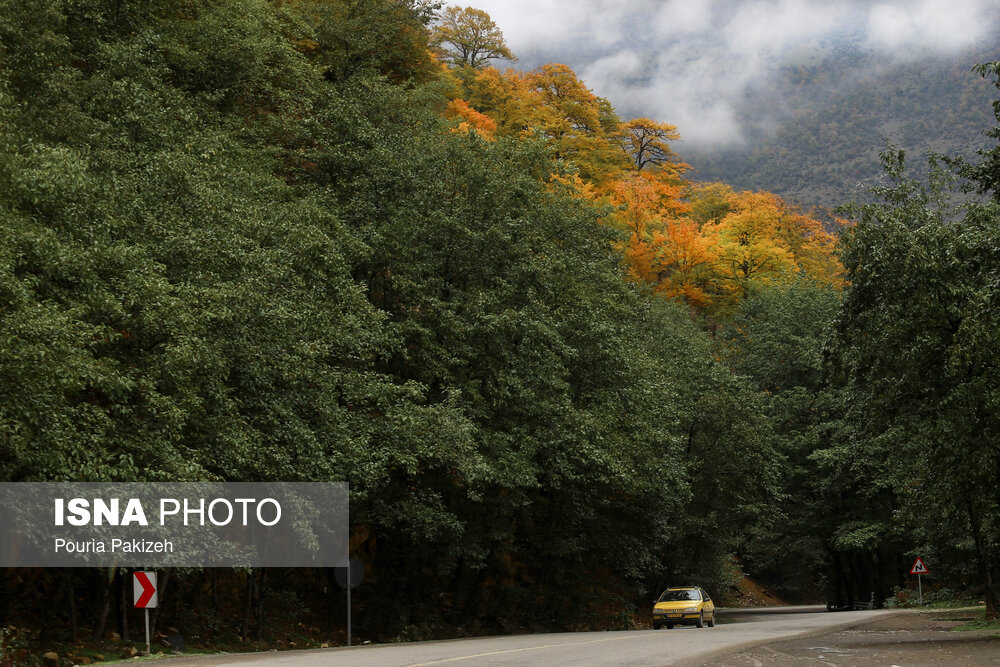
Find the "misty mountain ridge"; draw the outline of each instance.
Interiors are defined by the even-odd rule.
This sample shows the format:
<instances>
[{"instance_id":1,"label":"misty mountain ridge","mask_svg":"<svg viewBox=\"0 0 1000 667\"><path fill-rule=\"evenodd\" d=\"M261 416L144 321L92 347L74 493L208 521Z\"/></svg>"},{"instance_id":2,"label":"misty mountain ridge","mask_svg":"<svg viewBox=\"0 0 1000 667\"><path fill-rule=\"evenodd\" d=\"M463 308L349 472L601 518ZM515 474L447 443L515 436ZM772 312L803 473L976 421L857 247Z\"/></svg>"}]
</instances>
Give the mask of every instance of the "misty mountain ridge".
<instances>
[{"instance_id":1,"label":"misty mountain ridge","mask_svg":"<svg viewBox=\"0 0 1000 667\"><path fill-rule=\"evenodd\" d=\"M881 174L879 152L888 144L906 150L911 168L920 173L926 172L926 156L929 152L970 157L989 144L981 132L995 123L991 106L996 90L971 70L973 64L996 58L991 49L977 48L952 56L928 54L924 58L891 64L879 63L870 55L842 49L814 64L785 64L769 86L749 87L738 106L743 144L711 147L678 143L678 151L695 169L696 180L722 180L740 189L768 189L802 205L836 206L864 196L866 187Z\"/></svg>"},{"instance_id":2,"label":"misty mountain ridge","mask_svg":"<svg viewBox=\"0 0 1000 667\"><path fill-rule=\"evenodd\" d=\"M808 3L810 13L798 32L787 17L775 15L776 27L768 27L765 13L749 14L747 7L774 7L745 0L728 0L712 4L712 19L720 22L716 31L671 32L669 27L643 24L643 12L627 12L618 22L626 28L612 44L581 36L571 43L542 43L519 53L518 69L530 69L545 62L565 62L598 94L607 97L623 117L647 116L677 125L682 138L674 147L683 160L694 167L693 178L700 181L722 180L739 189L767 189L803 206L833 207L863 197L867 184L880 175L879 152L889 143L906 151L912 168L925 171L927 152L971 157L988 143L980 132L995 124L991 105L997 91L971 70L974 64L998 59L1000 8L979 5L979 38L941 32L936 37L895 39L891 32L874 30L870 13L838 14L839 24L824 24L813 16L822 10L819 3ZM748 27L747 15L757 23Z\"/></svg>"}]
</instances>

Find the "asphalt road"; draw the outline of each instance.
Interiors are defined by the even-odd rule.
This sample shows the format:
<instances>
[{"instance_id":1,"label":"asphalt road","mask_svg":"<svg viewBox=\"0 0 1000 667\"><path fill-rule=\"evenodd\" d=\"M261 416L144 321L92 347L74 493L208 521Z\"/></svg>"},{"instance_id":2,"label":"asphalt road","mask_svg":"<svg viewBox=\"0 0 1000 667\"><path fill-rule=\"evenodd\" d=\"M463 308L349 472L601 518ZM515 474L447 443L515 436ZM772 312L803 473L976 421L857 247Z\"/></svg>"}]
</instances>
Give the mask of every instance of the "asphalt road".
<instances>
[{"instance_id":1,"label":"asphalt road","mask_svg":"<svg viewBox=\"0 0 1000 667\"><path fill-rule=\"evenodd\" d=\"M170 659L163 664L173 667L211 667L257 665L290 665L310 667L402 667L512 665L675 665L698 664L734 650L791 638L821 635L872 621L895 611L826 612L823 607L786 607L755 610L721 610L716 628L677 627L673 629L504 636L445 641L368 645L359 647Z\"/></svg>"}]
</instances>

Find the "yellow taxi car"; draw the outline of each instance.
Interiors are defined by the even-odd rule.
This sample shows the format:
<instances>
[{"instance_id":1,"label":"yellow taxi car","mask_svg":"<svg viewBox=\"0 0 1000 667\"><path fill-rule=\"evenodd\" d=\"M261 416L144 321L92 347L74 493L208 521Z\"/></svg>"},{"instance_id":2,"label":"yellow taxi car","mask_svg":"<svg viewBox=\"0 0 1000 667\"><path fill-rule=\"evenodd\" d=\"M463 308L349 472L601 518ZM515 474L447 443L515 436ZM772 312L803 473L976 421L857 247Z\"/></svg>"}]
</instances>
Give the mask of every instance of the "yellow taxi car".
<instances>
[{"instance_id":1,"label":"yellow taxi car","mask_svg":"<svg viewBox=\"0 0 1000 667\"><path fill-rule=\"evenodd\" d=\"M653 613L653 629L658 630L662 625L670 629L677 624L683 624L694 625L699 628L715 626L715 609L714 604L707 592L699 587L689 586L685 587L671 587L665 590L654 604Z\"/></svg>"}]
</instances>

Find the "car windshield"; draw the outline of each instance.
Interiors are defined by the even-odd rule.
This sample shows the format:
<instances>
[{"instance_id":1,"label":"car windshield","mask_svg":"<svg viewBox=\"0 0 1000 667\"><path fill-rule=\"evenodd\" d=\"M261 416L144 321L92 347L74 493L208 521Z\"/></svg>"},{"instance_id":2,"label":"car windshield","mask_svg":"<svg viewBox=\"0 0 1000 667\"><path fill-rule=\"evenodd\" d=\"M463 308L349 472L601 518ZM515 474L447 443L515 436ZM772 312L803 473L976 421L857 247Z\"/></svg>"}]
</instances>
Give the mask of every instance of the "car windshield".
<instances>
[{"instance_id":1,"label":"car windshield","mask_svg":"<svg viewBox=\"0 0 1000 667\"><path fill-rule=\"evenodd\" d=\"M683 601L691 600L696 601L702 600L697 590L691 589L668 589L661 595L658 601L660 602Z\"/></svg>"}]
</instances>

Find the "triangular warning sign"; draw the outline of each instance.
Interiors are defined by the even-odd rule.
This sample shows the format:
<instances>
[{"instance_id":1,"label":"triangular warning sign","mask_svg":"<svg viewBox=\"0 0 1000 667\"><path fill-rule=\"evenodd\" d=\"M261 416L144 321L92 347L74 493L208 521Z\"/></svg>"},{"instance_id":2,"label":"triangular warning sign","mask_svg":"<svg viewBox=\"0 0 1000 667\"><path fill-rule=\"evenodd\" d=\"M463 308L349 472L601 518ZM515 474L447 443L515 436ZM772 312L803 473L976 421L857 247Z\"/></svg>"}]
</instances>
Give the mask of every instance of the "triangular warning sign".
<instances>
[{"instance_id":1,"label":"triangular warning sign","mask_svg":"<svg viewBox=\"0 0 1000 667\"><path fill-rule=\"evenodd\" d=\"M910 574L920 574L920 575L929 573L928 569L919 556L915 561L910 571Z\"/></svg>"}]
</instances>

